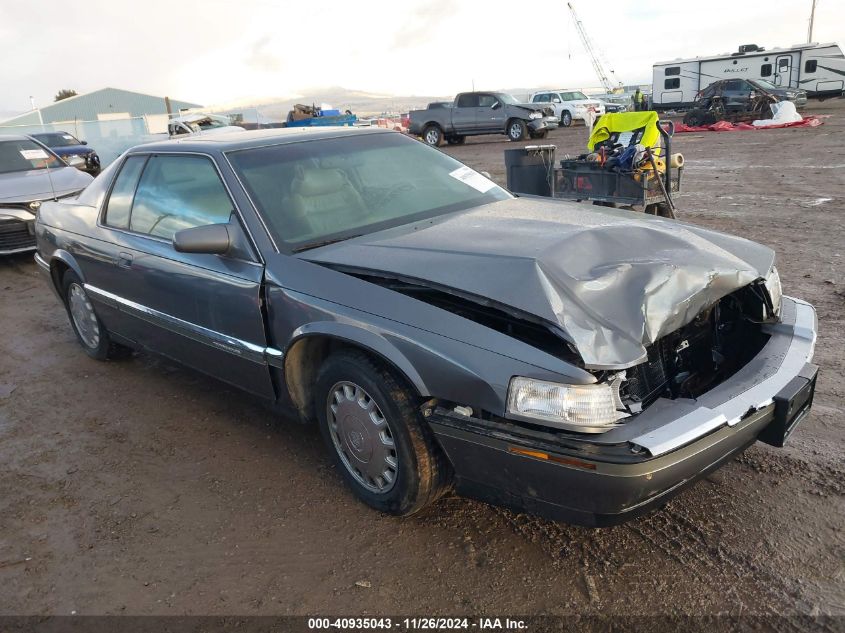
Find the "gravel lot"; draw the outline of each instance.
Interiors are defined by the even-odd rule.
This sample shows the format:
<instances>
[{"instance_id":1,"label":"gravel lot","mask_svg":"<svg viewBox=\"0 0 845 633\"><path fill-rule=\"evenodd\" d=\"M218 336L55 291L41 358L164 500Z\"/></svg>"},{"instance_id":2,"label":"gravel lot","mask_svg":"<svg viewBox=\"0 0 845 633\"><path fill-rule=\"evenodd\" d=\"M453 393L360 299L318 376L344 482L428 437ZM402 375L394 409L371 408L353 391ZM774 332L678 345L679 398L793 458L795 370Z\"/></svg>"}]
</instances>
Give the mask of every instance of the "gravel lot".
<instances>
[{"instance_id":1,"label":"gravel lot","mask_svg":"<svg viewBox=\"0 0 845 633\"><path fill-rule=\"evenodd\" d=\"M573 614L845 614L845 344L845 100L810 105L814 113L830 115L821 128L677 135L674 148L686 155L685 193L677 202L683 220L748 237L776 248L785 291L816 304L821 330L816 359L821 368L814 410L781 451L759 444L652 515L603 531L569 527L457 497L446 498L419 516L402 520L379 515L355 501L329 463L316 429L279 419L248 397L203 376L143 354L122 362L98 363L81 353L58 302L39 277L30 256L0 259L0 318L5 330L0 351L0 614ZM512 146L501 137L483 137L447 151L504 183L503 150ZM575 127L551 134L559 153L579 153L586 140L586 129Z\"/></svg>"}]
</instances>

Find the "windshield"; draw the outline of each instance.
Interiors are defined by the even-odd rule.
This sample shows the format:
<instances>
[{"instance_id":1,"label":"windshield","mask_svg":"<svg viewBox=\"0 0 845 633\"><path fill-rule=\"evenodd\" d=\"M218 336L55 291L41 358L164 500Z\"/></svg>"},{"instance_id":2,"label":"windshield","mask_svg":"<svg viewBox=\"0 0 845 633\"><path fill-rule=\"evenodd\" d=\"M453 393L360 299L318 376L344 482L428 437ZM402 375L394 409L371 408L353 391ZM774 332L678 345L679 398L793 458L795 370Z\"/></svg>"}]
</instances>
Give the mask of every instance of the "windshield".
<instances>
[{"instance_id":1,"label":"windshield","mask_svg":"<svg viewBox=\"0 0 845 633\"><path fill-rule=\"evenodd\" d=\"M304 250L331 242L509 198L510 194L483 176L441 152L400 134L377 133L291 143L231 152L228 157L278 244L284 244L292 251Z\"/></svg>"},{"instance_id":2,"label":"windshield","mask_svg":"<svg viewBox=\"0 0 845 633\"><path fill-rule=\"evenodd\" d=\"M32 136L49 147L63 147L81 145L80 141L73 136L64 132L58 132L54 133L46 133L32 134Z\"/></svg>"},{"instance_id":3,"label":"windshield","mask_svg":"<svg viewBox=\"0 0 845 633\"><path fill-rule=\"evenodd\" d=\"M0 174L50 168L59 168L66 167L65 163L45 148L31 140L23 139L22 140L4 141L0 142Z\"/></svg>"},{"instance_id":4,"label":"windshield","mask_svg":"<svg viewBox=\"0 0 845 633\"><path fill-rule=\"evenodd\" d=\"M583 93L579 91L574 91L566 93L565 100L585 100L589 98Z\"/></svg>"},{"instance_id":5,"label":"windshield","mask_svg":"<svg viewBox=\"0 0 845 633\"><path fill-rule=\"evenodd\" d=\"M496 93L496 97L506 104L514 105L521 103L511 95L506 93Z\"/></svg>"},{"instance_id":6,"label":"windshield","mask_svg":"<svg viewBox=\"0 0 845 633\"><path fill-rule=\"evenodd\" d=\"M778 87L771 83L765 80L760 79L756 79L750 82L766 90L778 90Z\"/></svg>"}]
</instances>

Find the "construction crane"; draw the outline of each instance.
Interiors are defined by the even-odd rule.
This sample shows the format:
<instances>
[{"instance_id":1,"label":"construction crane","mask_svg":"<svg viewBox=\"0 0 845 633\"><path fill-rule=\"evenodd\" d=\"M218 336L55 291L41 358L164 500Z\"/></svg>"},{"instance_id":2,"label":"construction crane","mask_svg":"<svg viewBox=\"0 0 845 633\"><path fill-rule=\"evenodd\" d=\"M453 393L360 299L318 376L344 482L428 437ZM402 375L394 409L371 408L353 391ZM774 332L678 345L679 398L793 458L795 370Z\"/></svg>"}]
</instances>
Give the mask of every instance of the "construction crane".
<instances>
[{"instance_id":1,"label":"construction crane","mask_svg":"<svg viewBox=\"0 0 845 633\"><path fill-rule=\"evenodd\" d=\"M604 67L596 52L588 35L571 2L566 2L571 13L574 23L584 47L591 60L592 64L601 84L607 93L612 93L617 87L612 84ZM616 81L615 74L612 69L610 73ZM621 82L616 83L621 87Z\"/></svg>"}]
</instances>

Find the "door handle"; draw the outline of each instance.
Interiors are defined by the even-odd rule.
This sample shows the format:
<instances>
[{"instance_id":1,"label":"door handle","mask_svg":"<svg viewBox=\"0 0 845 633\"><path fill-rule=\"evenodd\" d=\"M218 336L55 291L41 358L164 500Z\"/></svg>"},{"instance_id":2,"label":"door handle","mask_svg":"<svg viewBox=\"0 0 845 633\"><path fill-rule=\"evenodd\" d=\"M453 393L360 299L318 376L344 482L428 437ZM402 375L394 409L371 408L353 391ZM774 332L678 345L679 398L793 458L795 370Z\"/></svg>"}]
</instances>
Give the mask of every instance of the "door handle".
<instances>
[{"instance_id":1,"label":"door handle","mask_svg":"<svg viewBox=\"0 0 845 633\"><path fill-rule=\"evenodd\" d=\"M133 259L133 255L128 253L122 252L118 254L116 262L119 267L124 268L130 268L132 264Z\"/></svg>"}]
</instances>

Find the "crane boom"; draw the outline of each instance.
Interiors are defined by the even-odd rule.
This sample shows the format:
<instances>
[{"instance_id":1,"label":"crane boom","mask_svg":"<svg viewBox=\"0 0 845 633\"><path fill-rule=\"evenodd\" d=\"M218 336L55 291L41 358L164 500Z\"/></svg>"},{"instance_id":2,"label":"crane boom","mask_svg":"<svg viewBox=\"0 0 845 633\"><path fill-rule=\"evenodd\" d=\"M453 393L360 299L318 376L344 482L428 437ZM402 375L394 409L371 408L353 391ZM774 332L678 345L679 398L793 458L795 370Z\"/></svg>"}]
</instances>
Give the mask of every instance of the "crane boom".
<instances>
[{"instance_id":1,"label":"crane boom","mask_svg":"<svg viewBox=\"0 0 845 633\"><path fill-rule=\"evenodd\" d=\"M577 30L584 47L591 60L592 64L601 84L607 93L611 93L614 88L610 81L598 56L595 51L588 35L571 2L567 2L568 7Z\"/></svg>"}]
</instances>

